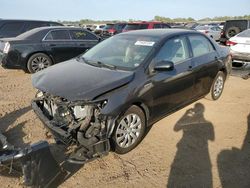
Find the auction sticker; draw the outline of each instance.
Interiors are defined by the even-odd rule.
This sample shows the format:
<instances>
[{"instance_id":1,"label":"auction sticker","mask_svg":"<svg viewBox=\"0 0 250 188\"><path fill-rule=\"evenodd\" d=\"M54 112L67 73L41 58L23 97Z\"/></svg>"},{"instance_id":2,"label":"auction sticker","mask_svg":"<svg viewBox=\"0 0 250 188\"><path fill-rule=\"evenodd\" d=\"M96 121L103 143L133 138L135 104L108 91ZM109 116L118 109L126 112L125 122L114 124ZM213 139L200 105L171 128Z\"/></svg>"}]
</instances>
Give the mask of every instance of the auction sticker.
<instances>
[{"instance_id":1,"label":"auction sticker","mask_svg":"<svg viewBox=\"0 0 250 188\"><path fill-rule=\"evenodd\" d=\"M136 40L135 45L142 46L152 46L156 43L155 42L149 41L137 41Z\"/></svg>"}]
</instances>

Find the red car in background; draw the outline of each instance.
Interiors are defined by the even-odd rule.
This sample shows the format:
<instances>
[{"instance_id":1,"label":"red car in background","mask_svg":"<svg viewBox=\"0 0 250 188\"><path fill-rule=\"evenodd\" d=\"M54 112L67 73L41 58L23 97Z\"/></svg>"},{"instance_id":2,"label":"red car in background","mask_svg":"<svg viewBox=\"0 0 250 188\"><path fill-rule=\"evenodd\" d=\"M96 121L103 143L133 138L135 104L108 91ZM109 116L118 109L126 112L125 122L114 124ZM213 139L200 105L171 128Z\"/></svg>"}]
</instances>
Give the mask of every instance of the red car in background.
<instances>
[{"instance_id":1,"label":"red car in background","mask_svg":"<svg viewBox=\"0 0 250 188\"><path fill-rule=\"evenodd\" d=\"M111 24L106 24L106 26L104 27L102 32L101 35L102 38L107 38L116 34L121 33L124 28L127 24L128 23L109 23Z\"/></svg>"},{"instance_id":2,"label":"red car in background","mask_svg":"<svg viewBox=\"0 0 250 188\"><path fill-rule=\"evenodd\" d=\"M122 32L125 32L133 30L148 29L154 29L167 28L171 28L169 24L161 22L154 21L148 22L144 21L142 22L138 22L128 23L125 27Z\"/></svg>"}]
</instances>

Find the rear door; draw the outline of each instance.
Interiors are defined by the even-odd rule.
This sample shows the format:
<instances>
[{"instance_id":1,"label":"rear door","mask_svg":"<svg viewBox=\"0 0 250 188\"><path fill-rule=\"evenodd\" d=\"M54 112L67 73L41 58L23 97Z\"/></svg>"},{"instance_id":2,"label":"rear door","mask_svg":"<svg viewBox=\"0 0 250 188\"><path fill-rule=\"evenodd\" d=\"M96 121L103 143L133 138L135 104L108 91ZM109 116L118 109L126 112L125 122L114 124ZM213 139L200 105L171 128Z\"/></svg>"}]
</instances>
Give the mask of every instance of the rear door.
<instances>
[{"instance_id":1,"label":"rear door","mask_svg":"<svg viewBox=\"0 0 250 188\"><path fill-rule=\"evenodd\" d=\"M190 44L192 51L192 57L193 71L195 75L195 85L194 89L193 98L195 98L203 96L209 92L213 81L219 69L219 56L213 45L209 40L209 39L202 35L194 34L188 36Z\"/></svg>"},{"instance_id":2,"label":"rear door","mask_svg":"<svg viewBox=\"0 0 250 188\"><path fill-rule=\"evenodd\" d=\"M87 50L91 48L96 45L99 41L99 40L96 35L92 34L92 33L85 30L75 29L73 29L69 31L72 39L75 43L76 47L74 51L74 55L76 56L81 54L85 52Z\"/></svg>"},{"instance_id":3,"label":"rear door","mask_svg":"<svg viewBox=\"0 0 250 188\"><path fill-rule=\"evenodd\" d=\"M43 41L43 46L44 46L46 51L53 57L55 63L65 61L72 58L76 56L76 46L75 41L71 40L71 38L68 30L64 29L56 29L58 30L53 30L49 32L46 36Z\"/></svg>"},{"instance_id":4,"label":"rear door","mask_svg":"<svg viewBox=\"0 0 250 188\"><path fill-rule=\"evenodd\" d=\"M190 53L187 40L185 36L181 36L170 39L168 39L160 50L155 59L154 62L167 61L172 61L174 64L174 70L170 71L159 71L154 73L150 80L153 86L152 90L152 94L153 100L152 109L153 119L158 118L163 116L169 112L189 102L192 97L194 84L194 76L192 73L192 63L190 57Z\"/></svg>"}]
</instances>

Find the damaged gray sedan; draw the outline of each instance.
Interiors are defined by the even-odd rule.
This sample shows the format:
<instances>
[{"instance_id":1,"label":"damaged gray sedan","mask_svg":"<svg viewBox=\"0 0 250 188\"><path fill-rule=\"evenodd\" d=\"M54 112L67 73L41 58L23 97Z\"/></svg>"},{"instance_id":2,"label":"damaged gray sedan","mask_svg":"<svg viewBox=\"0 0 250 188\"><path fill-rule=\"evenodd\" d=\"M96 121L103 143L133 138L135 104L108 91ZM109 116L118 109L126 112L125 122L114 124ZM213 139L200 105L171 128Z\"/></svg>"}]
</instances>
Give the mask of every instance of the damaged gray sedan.
<instances>
[{"instance_id":1,"label":"damaged gray sedan","mask_svg":"<svg viewBox=\"0 0 250 188\"><path fill-rule=\"evenodd\" d=\"M225 81L231 70L231 57L228 50L219 46L203 34L193 31L173 29L149 30L134 31L117 35L102 42L78 58L56 65L37 73L32 76L33 86L39 90L31 105L41 120L54 136L57 142L70 146L74 146L74 151L71 155L69 161L76 163L85 163L90 160L107 154L111 149L116 152L122 154L129 152L139 144L145 135L147 127L153 124L167 115L207 95L213 100L217 100L221 96Z\"/></svg>"}]
</instances>

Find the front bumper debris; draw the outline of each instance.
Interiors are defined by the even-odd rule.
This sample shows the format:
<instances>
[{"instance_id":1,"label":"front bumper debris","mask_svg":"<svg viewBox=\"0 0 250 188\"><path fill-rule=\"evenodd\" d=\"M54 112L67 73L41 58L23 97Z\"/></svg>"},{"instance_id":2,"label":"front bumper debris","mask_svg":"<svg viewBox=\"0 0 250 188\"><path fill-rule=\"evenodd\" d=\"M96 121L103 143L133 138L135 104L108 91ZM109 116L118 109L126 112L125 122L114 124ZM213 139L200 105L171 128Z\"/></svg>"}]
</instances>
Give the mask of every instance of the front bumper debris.
<instances>
[{"instance_id":1,"label":"front bumper debris","mask_svg":"<svg viewBox=\"0 0 250 188\"><path fill-rule=\"evenodd\" d=\"M41 141L23 149L18 149L8 143L6 137L0 133L1 143L2 146L0 150L0 165L9 169L9 173L11 173L14 167L21 169L21 173L23 174L24 179L24 183L26 186L39 187L48 187L53 181L62 171L60 167L52 155L49 148L49 144L45 141Z\"/></svg>"},{"instance_id":2,"label":"front bumper debris","mask_svg":"<svg viewBox=\"0 0 250 188\"><path fill-rule=\"evenodd\" d=\"M94 109L88 111L89 114L92 114L92 118L87 117L79 123L72 124L68 126L62 125L58 125L58 123L54 120L49 119L44 113L41 108L43 108L41 105L40 100L33 100L32 103L32 107L34 111L39 118L54 137L55 141L58 143L62 143L68 147L73 148L68 160L69 162L79 164L84 164L97 158L99 158L108 154L110 150L110 143L108 137L107 131L107 127L96 120L93 120L95 111Z\"/></svg>"}]
</instances>

